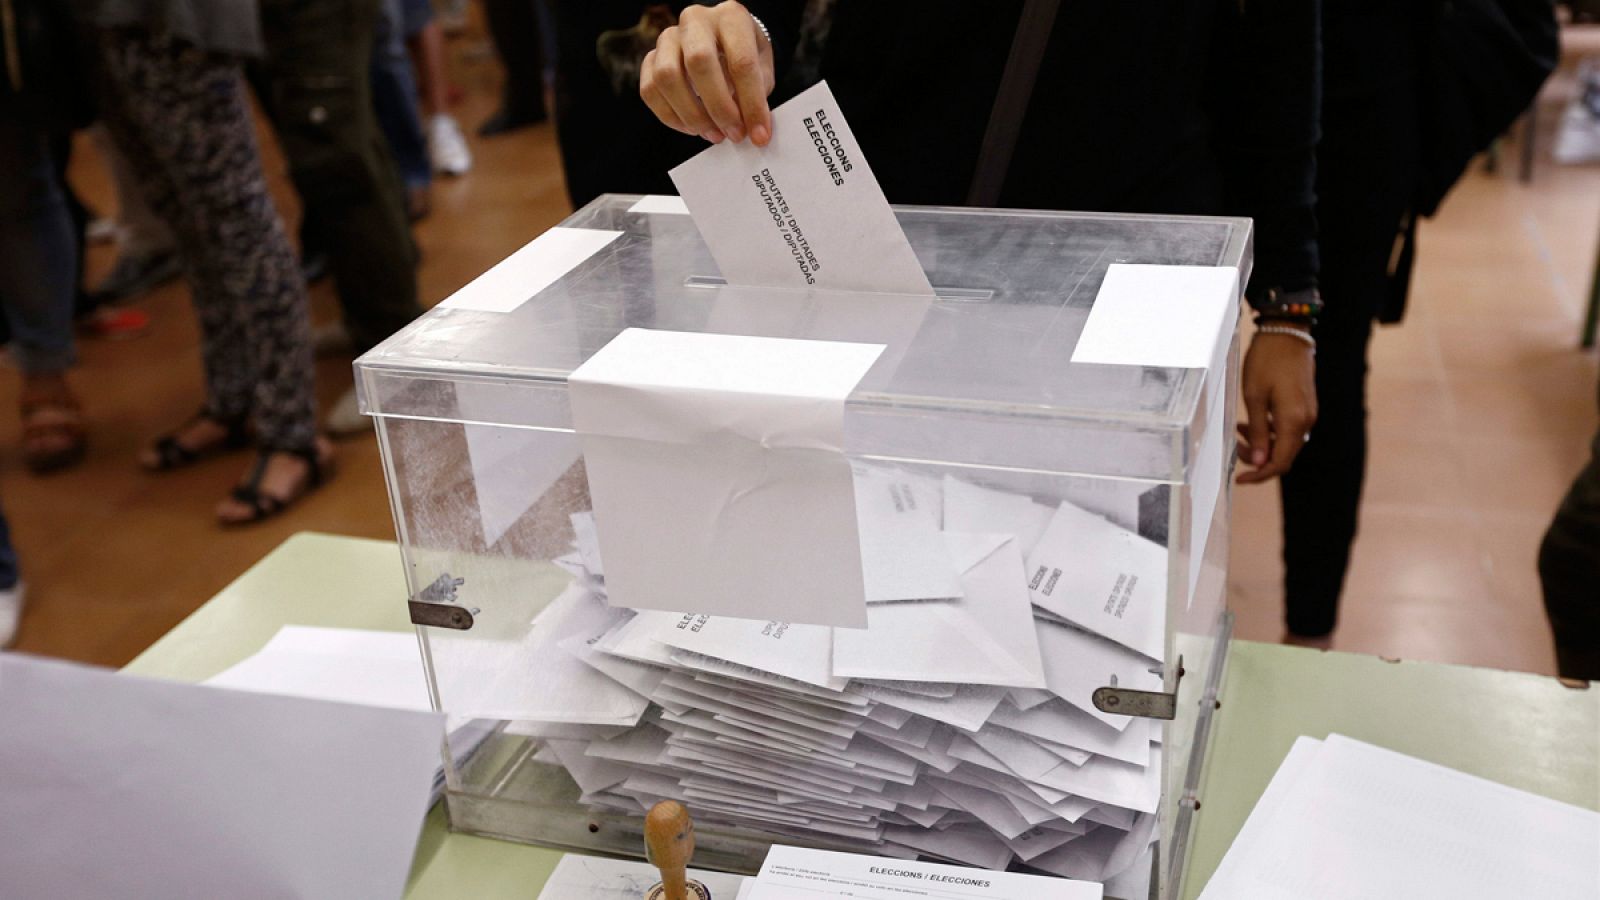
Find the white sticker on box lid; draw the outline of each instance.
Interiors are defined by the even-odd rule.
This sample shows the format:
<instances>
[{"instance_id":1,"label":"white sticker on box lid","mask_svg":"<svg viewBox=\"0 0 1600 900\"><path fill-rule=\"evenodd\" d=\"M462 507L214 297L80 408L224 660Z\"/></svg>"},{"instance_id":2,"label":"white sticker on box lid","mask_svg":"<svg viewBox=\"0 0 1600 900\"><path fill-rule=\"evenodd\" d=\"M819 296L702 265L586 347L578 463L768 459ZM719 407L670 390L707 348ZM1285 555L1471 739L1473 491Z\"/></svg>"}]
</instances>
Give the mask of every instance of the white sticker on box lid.
<instances>
[{"instance_id":1,"label":"white sticker on box lid","mask_svg":"<svg viewBox=\"0 0 1600 900\"><path fill-rule=\"evenodd\" d=\"M1091 363L1203 369L1209 365L1220 334L1233 328L1239 313L1238 270L1229 267L1126 264L1111 264L1108 269L1070 361L1077 363Z\"/></svg>"},{"instance_id":2,"label":"white sticker on box lid","mask_svg":"<svg viewBox=\"0 0 1600 900\"><path fill-rule=\"evenodd\" d=\"M884 345L627 329L568 378L574 426L582 441L610 602L618 606L858 628L867 625L853 473L842 451L844 401L884 350Z\"/></svg>"},{"instance_id":3,"label":"white sticker on box lid","mask_svg":"<svg viewBox=\"0 0 1600 900\"><path fill-rule=\"evenodd\" d=\"M502 313L512 312L623 234L617 231L562 227L557 226L541 235L440 303L439 307Z\"/></svg>"},{"instance_id":4,"label":"white sticker on box lid","mask_svg":"<svg viewBox=\"0 0 1600 900\"><path fill-rule=\"evenodd\" d=\"M628 212L639 214L665 214L688 215L689 209L681 197L674 195L644 195L629 208Z\"/></svg>"}]
</instances>

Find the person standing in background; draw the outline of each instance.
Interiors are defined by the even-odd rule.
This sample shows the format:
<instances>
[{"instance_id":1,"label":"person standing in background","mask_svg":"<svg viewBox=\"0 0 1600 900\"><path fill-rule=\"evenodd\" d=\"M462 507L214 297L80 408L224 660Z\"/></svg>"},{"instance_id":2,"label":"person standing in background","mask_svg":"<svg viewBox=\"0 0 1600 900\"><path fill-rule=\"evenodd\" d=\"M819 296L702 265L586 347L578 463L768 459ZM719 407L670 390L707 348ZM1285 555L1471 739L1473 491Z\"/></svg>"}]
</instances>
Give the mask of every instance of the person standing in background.
<instances>
[{"instance_id":1,"label":"person standing in background","mask_svg":"<svg viewBox=\"0 0 1600 900\"><path fill-rule=\"evenodd\" d=\"M416 278L417 252L411 234L403 184L377 121L370 89L370 71L381 0L260 0L259 26L265 54L250 64L248 73L278 137L304 210L302 232L308 243L327 254L351 348L360 355L421 314ZM358 410L354 387L343 393L327 416L330 429L339 434L369 426Z\"/></svg>"},{"instance_id":2,"label":"person standing in background","mask_svg":"<svg viewBox=\"0 0 1600 900\"><path fill-rule=\"evenodd\" d=\"M0 307L10 339L11 354L22 374L21 408L23 455L28 468L40 474L76 464L85 454L87 438L82 409L65 376L75 359L73 319L79 269L79 238L51 145L87 121L90 108L77 71L73 21L52 5L38 0L13 0L0 22L0 56L5 57L0 86L0 272Z\"/></svg>"},{"instance_id":3,"label":"person standing in background","mask_svg":"<svg viewBox=\"0 0 1600 900\"><path fill-rule=\"evenodd\" d=\"M1321 291L1328 304L1312 331L1318 343L1316 382L1319 417L1297 468L1281 479L1286 640L1295 643L1326 647L1337 624L1339 604L1357 530L1368 453L1367 380L1374 320L1392 325L1402 319L1414 259L1417 217L1432 215L1469 162L1528 105L1548 71L1538 57L1546 52L1553 67L1556 29L1548 2L1486 3L1501 16L1501 24L1450 10L1439 0L1342 0L1324 5L1324 92L1318 160L1317 215L1321 256ZM1461 59L1468 72L1451 71L1440 59ZM1494 28L1487 43L1478 28Z\"/></svg>"},{"instance_id":4,"label":"person standing in background","mask_svg":"<svg viewBox=\"0 0 1600 900\"><path fill-rule=\"evenodd\" d=\"M437 172L458 177L467 174L473 166L472 155L459 123L449 111L451 91L445 60L444 30L437 20L428 0L401 0L407 43L420 81L422 110L426 118L429 152Z\"/></svg>"},{"instance_id":5,"label":"person standing in background","mask_svg":"<svg viewBox=\"0 0 1600 900\"><path fill-rule=\"evenodd\" d=\"M492 137L544 122L548 118L544 96L544 68L543 37L534 0L484 0L483 7L489 33L504 71L499 108L479 128L479 137Z\"/></svg>"},{"instance_id":6,"label":"person standing in background","mask_svg":"<svg viewBox=\"0 0 1600 900\"><path fill-rule=\"evenodd\" d=\"M376 120L385 137L404 184L408 218L413 221L423 218L430 210L430 195L433 167L423 129L416 73L406 46L408 32L402 0L382 0L371 66L371 92Z\"/></svg>"},{"instance_id":7,"label":"person standing in background","mask_svg":"<svg viewBox=\"0 0 1600 900\"><path fill-rule=\"evenodd\" d=\"M166 222L178 241L201 326L207 400L197 416L141 453L141 462L149 471L173 471L222 452L254 445L258 459L215 511L222 524L245 524L273 516L316 488L332 473L333 446L316 432L308 302L295 255L268 192L242 80L240 58L261 52L260 20L253 0L195 6L180 1L131 4L112 0L74 0L75 11L91 33L97 102L105 125L130 163L152 209Z\"/></svg>"},{"instance_id":8,"label":"person standing in background","mask_svg":"<svg viewBox=\"0 0 1600 900\"><path fill-rule=\"evenodd\" d=\"M1596 434L1592 444L1590 460L1574 481L1558 509L1540 547L1538 566L1546 611L1553 631L1559 672L1562 677L1600 682L1600 433Z\"/></svg>"},{"instance_id":9,"label":"person standing in background","mask_svg":"<svg viewBox=\"0 0 1600 900\"><path fill-rule=\"evenodd\" d=\"M146 203L131 168L101 124L95 124L88 129L95 150L106 163L116 198L115 237L117 244L117 258L110 270L90 291L91 300L97 304L114 303L132 298L181 276L181 266L172 232Z\"/></svg>"}]
</instances>

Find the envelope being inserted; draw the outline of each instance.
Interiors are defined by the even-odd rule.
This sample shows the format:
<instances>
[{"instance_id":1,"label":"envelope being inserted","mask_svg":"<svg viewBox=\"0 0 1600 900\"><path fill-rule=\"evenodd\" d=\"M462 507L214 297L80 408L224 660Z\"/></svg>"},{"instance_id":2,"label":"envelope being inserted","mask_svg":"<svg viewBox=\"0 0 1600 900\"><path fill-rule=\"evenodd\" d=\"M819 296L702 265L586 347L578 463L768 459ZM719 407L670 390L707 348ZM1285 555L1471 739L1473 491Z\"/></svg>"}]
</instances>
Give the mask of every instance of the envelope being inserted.
<instances>
[{"instance_id":1,"label":"envelope being inserted","mask_svg":"<svg viewBox=\"0 0 1600 900\"><path fill-rule=\"evenodd\" d=\"M616 606L845 627L867 625L853 472L843 453L844 401L884 350L884 345L627 329L568 377L573 420L584 453L609 603Z\"/></svg>"},{"instance_id":2,"label":"envelope being inserted","mask_svg":"<svg viewBox=\"0 0 1600 900\"><path fill-rule=\"evenodd\" d=\"M669 173L728 284L801 289L812 288L932 296L933 289L826 83L818 83L772 111L773 139L765 148L749 142L725 142L705 150Z\"/></svg>"}]
</instances>

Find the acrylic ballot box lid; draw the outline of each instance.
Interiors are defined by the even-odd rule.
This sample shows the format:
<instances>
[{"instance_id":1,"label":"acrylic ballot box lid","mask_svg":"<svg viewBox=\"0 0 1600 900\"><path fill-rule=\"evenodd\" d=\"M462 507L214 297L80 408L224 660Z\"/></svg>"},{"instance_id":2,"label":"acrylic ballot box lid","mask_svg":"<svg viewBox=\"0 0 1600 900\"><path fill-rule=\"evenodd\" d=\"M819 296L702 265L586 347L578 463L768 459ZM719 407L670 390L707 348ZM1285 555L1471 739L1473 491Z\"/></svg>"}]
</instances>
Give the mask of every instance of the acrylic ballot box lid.
<instances>
[{"instance_id":1,"label":"acrylic ballot box lid","mask_svg":"<svg viewBox=\"0 0 1600 900\"><path fill-rule=\"evenodd\" d=\"M560 632L575 601L599 618L647 607L620 600L614 555L602 573L594 535L606 535L596 499L595 461L575 428L568 378L627 329L878 344L885 348L843 402L843 454L859 479L863 469L929 486L930 505L948 502L953 488L984 491L1028 515L1090 510L1089 523L1143 549L1140 573L1088 607L1122 622L1136 584L1164 616L1136 657L1121 685L1130 703L1151 703L1149 771L1159 780L1157 811L1155 883L1161 897L1173 896L1187 841L1230 621L1224 610L1232 436L1239 353L1231 315L1198 337L1202 348L1193 367L1072 362L1113 264L1207 267L1244 285L1251 265L1251 223L1244 219L902 207L894 210L935 291L935 296L745 288L725 285L691 217L632 195L600 198L356 361L362 409L374 417L434 704L479 738L467 745L453 737L444 767L453 828L585 851L638 854L640 817L598 785L582 786L556 756L595 736L595 718L562 718L561 698L579 695L590 667L550 676L540 660L571 651L575 659L602 638ZM773 831L711 816L697 830L702 866L753 871L774 839L876 853L874 845ZM643 691L615 707L620 733L677 728L652 693ZM752 554L761 574L740 591L771 595L763 548L791 541L786 534ZM940 533L1011 530L954 527L946 506L930 535L944 552ZM1103 670L1077 682L1079 713L1100 685ZM1038 570L1017 532L1018 574ZM926 682L957 682L943 658ZM1040 629L1049 625L1036 595L1027 609ZM672 507L662 527L692 532ZM658 666L693 681L695 674L662 657ZM1091 707L1118 721L1136 718L1102 706ZM921 592L897 599L949 598Z\"/></svg>"},{"instance_id":2,"label":"acrylic ballot box lid","mask_svg":"<svg viewBox=\"0 0 1600 900\"><path fill-rule=\"evenodd\" d=\"M684 214L629 212L639 197L607 194L563 221L563 227L618 231L622 234L533 296L511 298L504 312L438 306L357 361L364 413L537 429L571 429L564 379L626 328L874 342L889 348L852 394L846 410L846 453L867 458L938 461L1180 483L1191 461L1206 370L1072 363L1071 358L1109 265L1121 263L1231 267L1247 282L1251 258L1251 223L1246 219L905 207L895 212L938 294L934 301L897 295L726 287L691 218ZM443 385L465 382L487 399L501 386L515 390L516 401L481 402L466 416Z\"/></svg>"}]
</instances>

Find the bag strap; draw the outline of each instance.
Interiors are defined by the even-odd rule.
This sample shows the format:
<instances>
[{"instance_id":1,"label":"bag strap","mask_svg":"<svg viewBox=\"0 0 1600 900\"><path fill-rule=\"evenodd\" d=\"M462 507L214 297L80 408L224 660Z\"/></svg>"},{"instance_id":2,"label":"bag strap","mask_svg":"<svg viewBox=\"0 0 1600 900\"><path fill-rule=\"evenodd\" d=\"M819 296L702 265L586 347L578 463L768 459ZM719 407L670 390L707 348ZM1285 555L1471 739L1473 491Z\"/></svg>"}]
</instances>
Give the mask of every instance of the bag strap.
<instances>
[{"instance_id":1,"label":"bag strap","mask_svg":"<svg viewBox=\"0 0 1600 900\"><path fill-rule=\"evenodd\" d=\"M1059 0L1025 0L1022 12L984 136L972 182L967 197L970 206L991 207L997 204L1013 155L1023 119L1026 113L1059 7Z\"/></svg>"},{"instance_id":2,"label":"bag strap","mask_svg":"<svg viewBox=\"0 0 1600 900\"><path fill-rule=\"evenodd\" d=\"M4 40L0 47L5 63L7 79L13 93L20 93L24 86L21 60L19 50L17 18L13 0L0 0L0 40Z\"/></svg>"},{"instance_id":3,"label":"bag strap","mask_svg":"<svg viewBox=\"0 0 1600 900\"><path fill-rule=\"evenodd\" d=\"M1384 293L1380 300L1376 317L1381 324L1394 324L1400 322L1406 309L1416 254L1417 232L1417 214L1408 209L1399 223L1391 250Z\"/></svg>"}]
</instances>

